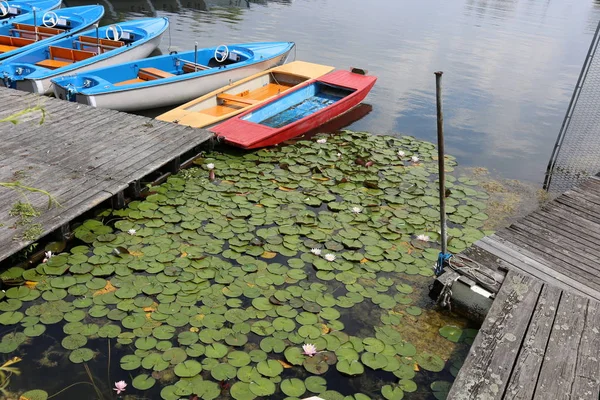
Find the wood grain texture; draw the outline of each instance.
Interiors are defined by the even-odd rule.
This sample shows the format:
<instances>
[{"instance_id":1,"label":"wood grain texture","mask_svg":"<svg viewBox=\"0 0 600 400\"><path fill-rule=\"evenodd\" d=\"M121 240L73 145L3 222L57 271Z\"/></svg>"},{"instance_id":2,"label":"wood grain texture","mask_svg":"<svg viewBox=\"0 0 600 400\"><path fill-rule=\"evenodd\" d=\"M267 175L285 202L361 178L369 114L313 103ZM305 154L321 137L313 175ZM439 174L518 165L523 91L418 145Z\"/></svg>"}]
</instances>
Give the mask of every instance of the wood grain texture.
<instances>
[{"instance_id":1,"label":"wood grain texture","mask_svg":"<svg viewBox=\"0 0 600 400\"><path fill-rule=\"evenodd\" d=\"M99 109L0 87L0 104L4 105L0 113L0 119L39 104L43 106L47 114L43 125L39 125L40 113L26 114L20 117L18 126L8 123L0 124L0 155L0 182L19 180L23 184L49 191L61 204L61 208L46 209L47 198L38 194L27 194L33 205L40 208L43 214L32 222L43 225L42 237L129 187L132 182L139 180L210 139L213 135L208 131L181 126L144 117L110 110ZM15 218L8 215L15 202L21 199L19 193L0 187L0 216L5 225L0 228L0 261L31 243L14 240L23 230L22 226L14 228Z\"/></svg>"},{"instance_id":2,"label":"wood grain texture","mask_svg":"<svg viewBox=\"0 0 600 400\"><path fill-rule=\"evenodd\" d=\"M524 276L511 271L507 276L472 346L468 357L458 374L447 399L461 400L470 399L484 400L501 398L507 385L521 345L529 324L530 319L535 309L542 286L542 282L529 276Z\"/></svg>"}]
</instances>

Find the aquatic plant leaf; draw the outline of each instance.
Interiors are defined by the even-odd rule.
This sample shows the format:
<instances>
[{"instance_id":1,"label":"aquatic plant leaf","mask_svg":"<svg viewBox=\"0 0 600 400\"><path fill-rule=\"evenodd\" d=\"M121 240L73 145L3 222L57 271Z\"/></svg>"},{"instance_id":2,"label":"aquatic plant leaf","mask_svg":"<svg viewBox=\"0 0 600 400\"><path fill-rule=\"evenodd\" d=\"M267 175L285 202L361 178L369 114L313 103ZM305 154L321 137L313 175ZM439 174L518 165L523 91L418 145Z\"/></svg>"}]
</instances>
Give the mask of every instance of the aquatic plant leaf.
<instances>
[{"instance_id":1,"label":"aquatic plant leaf","mask_svg":"<svg viewBox=\"0 0 600 400\"><path fill-rule=\"evenodd\" d=\"M299 397L303 395L306 391L305 385L303 381L297 378L292 378L290 379L285 379L280 383L280 387L283 393L288 396L295 397Z\"/></svg>"},{"instance_id":2,"label":"aquatic plant leaf","mask_svg":"<svg viewBox=\"0 0 600 400\"><path fill-rule=\"evenodd\" d=\"M236 400L253 400L258 396L253 393L250 390L249 384L245 382L236 382L231 386L230 391L231 396Z\"/></svg>"},{"instance_id":3,"label":"aquatic plant leaf","mask_svg":"<svg viewBox=\"0 0 600 400\"><path fill-rule=\"evenodd\" d=\"M422 314L422 310L420 307L414 306L410 306L412 307L407 307L406 310L407 313L414 316L418 316Z\"/></svg>"},{"instance_id":4,"label":"aquatic plant leaf","mask_svg":"<svg viewBox=\"0 0 600 400\"><path fill-rule=\"evenodd\" d=\"M417 389L417 385L414 381L407 379L402 379L398 382L398 386L406 393L415 392Z\"/></svg>"},{"instance_id":5,"label":"aquatic plant leaf","mask_svg":"<svg viewBox=\"0 0 600 400\"><path fill-rule=\"evenodd\" d=\"M275 360L268 359L263 361L259 362L256 367L259 373L265 376L270 377L274 377L280 375L283 371L283 366Z\"/></svg>"},{"instance_id":6,"label":"aquatic plant leaf","mask_svg":"<svg viewBox=\"0 0 600 400\"><path fill-rule=\"evenodd\" d=\"M354 360L348 361L350 360L339 360L336 366L337 370L342 373L349 375L358 375L363 373L364 369L363 365L358 361Z\"/></svg>"},{"instance_id":7,"label":"aquatic plant leaf","mask_svg":"<svg viewBox=\"0 0 600 400\"><path fill-rule=\"evenodd\" d=\"M84 336L80 334L75 334L67 336L62 340L61 344L64 348L68 350L74 350L83 347L87 342L87 338Z\"/></svg>"},{"instance_id":8,"label":"aquatic plant leaf","mask_svg":"<svg viewBox=\"0 0 600 400\"><path fill-rule=\"evenodd\" d=\"M153 377L146 374L142 374L137 376L132 380L132 386L137 389L140 390L147 390L153 387L156 381Z\"/></svg>"},{"instance_id":9,"label":"aquatic plant leaf","mask_svg":"<svg viewBox=\"0 0 600 400\"><path fill-rule=\"evenodd\" d=\"M447 325L439 329L439 332L441 336L447 339L452 342L457 343L460 341L461 336L463 332L462 329L456 326L451 325Z\"/></svg>"},{"instance_id":10,"label":"aquatic plant leaf","mask_svg":"<svg viewBox=\"0 0 600 400\"><path fill-rule=\"evenodd\" d=\"M47 400L49 396L47 392L43 390L37 389L33 390L30 390L23 393L21 395L18 400Z\"/></svg>"},{"instance_id":11,"label":"aquatic plant leaf","mask_svg":"<svg viewBox=\"0 0 600 400\"><path fill-rule=\"evenodd\" d=\"M158 340L153 337L141 337L143 338L139 338L135 341L135 345L138 349L145 350L149 350L155 347L158 342Z\"/></svg>"},{"instance_id":12,"label":"aquatic plant leaf","mask_svg":"<svg viewBox=\"0 0 600 400\"><path fill-rule=\"evenodd\" d=\"M91 349L85 348L81 348L74 350L70 353L69 358L70 361L77 364L89 361L93 358L94 354L94 353Z\"/></svg>"},{"instance_id":13,"label":"aquatic plant leaf","mask_svg":"<svg viewBox=\"0 0 600 400\"><path fill-rule=\"evenodd\" d=\"M384 398L390 400L402 400L404 397L404 393L401 388L390 385L385 385L381 388L381 392Z\"/></svg>"},{"instance_id":14,"label":"aquatic plant leaf","mask_svg":"<svg viewBox=\"0 0 600 400\"><path fill-rule=\"evenodd\" d=\"M35 325L29 326L24 329L23 332L26 336L31 337L37 337L41 335L45 332L46 328L45 325L37 324Z\"/></svg>"},{"instance_id":15,"label":"aquatic plant leaf","mask_svg":"<svg viewBox=\"0 0 600 400\"><path fill-rule=\"evenodd\" d=\"M327 387L327 382L324 378L317 376L309 376L304 382L305 386L307 390L313 393L319 394L324 392L327 390L326 385Z\"/></svg>"},{"instance_id":16,"label":"aquatic plant leaf","mask_svg":"<svg viewBox=\"0 0 600 400\"><path fill-rule=\"evenodd\" d=\"M211 368L210 372L212 377L218 381L226 381L236 377L237 370L234 366L227 363L220 363Z\"/></svg>"},{"instance_id":17,"label":"aquatic plant leaf","mask_svg":"<svg viewBox=\"0 0 600 400\"><path fill-rule=\"evenodd\" d=\"M182 377L193 377L199 374L202 370L202 365L198 362L194 360L187 360L175 366L174 372L177 376Z\"/></svg>"},{"instance_id":18,"label":"aquatic plant leaf","mask_svg":"<svg viewBox=\"0 0 600 400\"><path fill-rule=\"evenodd\" d=\"M141 364L143 368L147 369L151 369L154 371L163 371L169 367L169 363L162 358L162 354L158 353L144 353L149 354L142 359Z\"/></svg>"},{"instance_id":19,"label":"aquatic plant leaf","mask_svg":"<svg viewBox=\"0 0 600 400\"><path fill-rule=\"evenodd\" d=\"M108 323L101 327L98 331L98 336L102 338L114 338L118 337L121 332L121 327L117 325L112 324Z\"/></svg>"},{"instance_id":20,"label":"aquatic plant leaf","mask_svg":"<svg viewBox=\"0 0 600 400\"><path fill-rule=\"evenodd\" d=\"M361 362L365 365L369 367L374 370L379 369L386 367L388 360L385 355L374 353L366 352L361 355Z\"/></svg>"},{"instance_id":21,"label":"aquatic plant leaf","mask_svg":"<svg viewBox=\"0 0 600 400\"><path fill-rule=\"evenodd\" d=\"M213 343L206 346L205 353L206 357L217 359L219 359L223 357L227 354L228 350L227 346L224 345L220 343Z\"/></svg>"},{"instance_id":22,"label":"aquatic plant leaf","mask_svg":"<svg viewBox=\"0 0 600 400\"><path fill-rule=\"evenodd\" d=\"M442 381L435 381L431 383L430 387L433 392L434 397L438 400L445 400L447 397L450 390L452 386L452 382Z\"/></svg>"},{"instance_id":23,"label":"aquatic plant leaf","mask_svg":"<svg viewBox=\"0 0 600 400\"><path fill-rule=\"evenodd\" d=\"M434 372L439 372L443 370L445 363L439 356L426 352L422 352L414 357L414 359L418 364L422 368L429 371Z\"/></svg>"},{"instance_id":24,"label":"aquatic plant leaf","mask_svg":"<svg viewBox=\"0 0 600 400\"><path fill-rule=\"evenodd\" d=\"M227 359L228 363L237 368L242 367L247 365L251 362L251 358L249 354L245 352L241 351L234 351L228 354L227 355Z\"/></svg>"},{"instance_id":25,"label":"aquatic plant leaf","mask_svg":"<svg viewBox=\"0 0 600 400\"><path fill-rule=\"evenodd\" d=\"M25 316L23 313L16 311L8 311L10 312L5 312L1 314L0 315L0 324L5 325L12 325L16 324L21 321L24 317Z\"/></svg>"},{"instance_id":26,"label":"aquatic plant leaf","mask_svg":"<svg viewBox=\"0 0 600 400\"><path fill-rule=\"evenodd\" d=\"M275 392L276 388L274 383L268 379L260 377L254 380L249 383L249 388L251 392L257 396L267 396L271 395Z\"/></svg>"},{"instance_id":27,"label":"aquatic plant leaf","mask_svg":"<svg viewBox=\"0 0 600 400\"><path fill-rule=\"evenodd\" d=\"M378 339L374 338L366 338L362 340L366 351L373 353L380 353L384 350L385 346L384 342Z\"/></svg>"},{"instance_id":28,"label":"aquatic plant leaf","mask_svg":"<svg viewBox=\"0 0 600 400\"><path fill-rule=\"evenodd\" d=\"M138 369L141 365L141 361L142 361L140 357L136 355L126 355L121 358L120 362L120 366L122 369L127 371L132 370Z\"/></svg>"}]
</instances>

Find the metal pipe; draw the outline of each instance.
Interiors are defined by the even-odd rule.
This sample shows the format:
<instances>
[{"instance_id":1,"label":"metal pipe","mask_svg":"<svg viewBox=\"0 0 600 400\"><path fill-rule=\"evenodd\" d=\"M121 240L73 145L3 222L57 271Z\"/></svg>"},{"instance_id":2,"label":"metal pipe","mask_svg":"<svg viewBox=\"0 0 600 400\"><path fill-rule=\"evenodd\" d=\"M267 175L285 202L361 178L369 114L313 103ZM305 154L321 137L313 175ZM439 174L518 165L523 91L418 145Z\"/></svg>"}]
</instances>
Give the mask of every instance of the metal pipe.
<instances>
[{"instance_id":1,"label":"metal pipe","mask_svg":"<svg viewBox=\"0 0 600 400\"><path fill-rule=\"evenodd\" d=\"M194 71L197 72L197 59L198 53L197 55L198 47L198 42L195 42L194 62Z\"/></svg>"},{"instance_id":2,"label":"metal pipe","mask_svg":"<svg viewBox=\"0 0 600 400\"><path fill-rule=\"evenodd\" d=\"M95 25L96 38L97 46L97 54L100 54L101 50L100 46L99 31L99 25L97 22ZM83 47L83 43L82 46ZM81 49L83 50L83 48Z\"/></svg>"},{"instance_id":3,"label":"metal pipe","mask_svg":"<svg viewBox=\"0 0 600 400\"><path fill-rule=\"evenodd\" d=\"M442 89L441 82L443 71L439 71L434 73L436 76L436 97L437 119L437 130L438 152L439 185L439 203L440 211L441 233L441 253L446 254L447 252L447 228L445 206L445 173L444 144L443 123L442 100Z\"/></svg>"}]
</instances>

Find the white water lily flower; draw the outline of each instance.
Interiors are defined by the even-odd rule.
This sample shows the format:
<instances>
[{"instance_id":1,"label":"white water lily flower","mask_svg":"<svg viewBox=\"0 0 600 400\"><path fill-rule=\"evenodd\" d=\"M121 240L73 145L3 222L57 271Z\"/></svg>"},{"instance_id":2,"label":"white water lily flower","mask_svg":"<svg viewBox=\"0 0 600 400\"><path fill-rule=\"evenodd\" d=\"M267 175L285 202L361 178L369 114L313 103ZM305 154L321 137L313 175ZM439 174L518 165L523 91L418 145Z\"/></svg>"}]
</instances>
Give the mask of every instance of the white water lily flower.
<instances>
[{"instance_id":1,"label":"white water lily flower","mask_svg":"<svg viewBox=\"0 0 600 400\"><path fill-rule=\"evenodd\" d=\"M136 230L134 229L129 229L128 232L130 235L134 235L136 234Z\"/></svg>"},{"instance_id":2,"label":"white water lily flower","mask_svg":"<svg viewBox=\"0 0 600 400\"><path fill-rule=\"evenodd\" d=\"M420 240L426 242L430 241L430 237L424 234L421 234L417 236L417 240Z\"/></svg>"},{"instance_id":3,"label":"white water lily flower","mask_svg":"<svg viewBox=\"0 0 600 400\"><path fill-rule=\"evenodd\" d=\"M311 249L311 253L312 253L318 256L319 255L320 255L322 250L319 248L313 248Z\"/></svg>"},{"instance_id":4,"label":"white water lily flower","mask_svg":"<svg viewBox=\"0 0 600 400\"><path fill-rule=\"evenodd\" d=\"M45 263L50 259L53 255L51 251L45 251L44 256L45 254L45 257L42 262Z\"/></svg>"},{"instance_id":5,"label":"white water lily flower","mask_svg":"<svg viewBox=\"0 0 600 400\"><path fill-rule=\"evenodd\" d=\"M206 165L207 169L211 170L215 168L215 165L212 163L210 163Z\"/></svg>"},{"instance_id":6,"label":"white water lily flower","mask_svg":"<svg viewBox=\"0 0 600 400\"><path fill-rule=\"evenodd\" d=\"M328 253L324 255L324 258L328 261L333 262L336 258L336 256L334 254Z\"/></svg>"},{"instance_id":7,"label":"white water lily flower","mask_svg":"<svg viewBox=\"0 0 600 400\"><path fill-rule=\"evenodd\" d=\"M337 154L337 158L341 158L342 156L342 154L338 152Z\"/></svg>"},{"instance_id":8,"label":"white water lily flower","mask_svg":"<svg viewBox=\"0 0 600 400\"><path fill-rule=\"evenodd\" d=\"M352 207L351 211L354 213L361 213L362 209L363 208L359 207L355 206L356 207Z\"/></svg>"},{"instance_id":9,"label":"white water lily flower","mask_svg":"<svg viewBox=\"0 0 600 400\"><path fill-rule=\"evenodd\" d=\"M399 157L403 157L405 156L405 152L401 150L400 149L397 153L397 154Z\"/></svg>"},{"instance_id":10,"label":"white water lily flower","mask_svg":"<svg viewBox=\"0 0 600 400\"><path fill-rule=\"evenodd\" d=\"M411 161L415 163L419 162L419 160L420 160L418 156L414 155L416 156L412 156L411 159Z\"/></svg>"},{"instance_id":11,"label":"white water lily flower","mask_svg":"<svg viewBox=\"0 0 600 400\"><path fill-rule=\"evenodd\" d=\"M315 345L311 344L305 344L302 346L303 350L303 354L307 355L307 356L311 357L317 353L317 349Z\"/></svg>"},{"instance_id":12,"label":"white water lily flower","mask_svg":"<svg viewBox=\"0 0 600 400\"><path fill-rule=\"evenodd\" d=\"M317 143L322 144L326 143L327 141L327 139L323 138L322 139L318 139L317 142Z\"/></svg>"}]
</instances>

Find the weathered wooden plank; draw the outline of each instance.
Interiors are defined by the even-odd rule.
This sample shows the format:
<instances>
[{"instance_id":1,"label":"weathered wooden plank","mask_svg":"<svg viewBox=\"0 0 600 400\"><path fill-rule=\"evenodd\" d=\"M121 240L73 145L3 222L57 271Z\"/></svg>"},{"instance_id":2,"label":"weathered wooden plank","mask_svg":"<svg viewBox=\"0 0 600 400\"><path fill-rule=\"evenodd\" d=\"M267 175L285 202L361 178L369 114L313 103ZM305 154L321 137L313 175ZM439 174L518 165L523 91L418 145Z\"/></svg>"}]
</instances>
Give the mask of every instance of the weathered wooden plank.
<instances>
[{"instance_id":1,"label":"weathered wooden plank","mask_svg":"<svg viewBox=\"0 0 600 400\"><path fill-rule=\"evenodd\" d=\"M575 198L583 198L596 206L600 206L600 193L597 193L594 189L581 187L576 187L564 195Z\"/></svg>"},{"instance_id":2,"label":"weathered wooden plank","mask_svg":"<svg viewBox=\"0 0 600 400\"><path fill-rule=\"evenodd\" d=\"M585 241L587 245L592 246L590 247L600 246L600 225L597 226L599 232L582 230L581 226L578 227L570 221L567 221L555 215L554 215L537 212L530 215L524 220L533 222L549 230L554 232L558 235L563 234L564 236L572 241Z\"/></svg>"},{"instance_id":3,"label":"weathered wooden plank","mask_svg":"<svg viewBox=\"0 0 600 400\"><path fill-rule=\"evenodd\" d=\"M530 400L534 394L535 386L532 382L536 382L543 362L546 349L551 333L554 320L558 307L562 292L559 288L545 284L539 298L518 356L503 398L517 400Z\"/></svg>"},{"instance_id":4,"label":"weathered wooden plank","mask_svg":"<svg viewBox=\"0 0 600 400\"><path fill-rule=\"evenodd\" d=\"M596 399L600 398L600 379L599 375L600 367L600 358L598 354L600 349L600 304L590 299L585 316L585 323L583 332L578 349L576 369L576 375L571 390L570 399Z\"/></svg>"},{"instance_id":5,"label":"weathered wooden plank","mask_svg":"<svg viewBox=\"0 0 600 400\"><path fill-rule=\"evenodd\" d=\"M556 400L562 399L571 400L570 392L575 380L579 347L585 324L585 311L589 300L568 292L563 292L546 352L535 390L533 400L547 400L549 395Z\"/></svg>"},{"instance_id":6,"label":"weathered wooden plank","mask_svg":"<svg viewBox=\"0 0 600 400\"><path fill-rule=\"evenodd\" d=\"M600 286L594 284L587 281L581 277L576 275L570 276L558 271L554 266L551 267L532 258L530 252L499 237L492 235L477 242L477 245L507 261L514 265L519 269L524 272L532 275L561 288L583 294L591 298L600 299Z\"/></svg>"},{"instance_id":7,"label":"weathered wooden plank","mask_svg":"<svg viewBox=\"0 0 600 400\"><path fill-rule=\"evenodd\" d=\"M561 253L569 261L577 267L584 268L590 268L596 270L600 270L600 264L598 260L600 256L600 252L592 248L581 239L581 243L573 242L564 236L558 236L554 233L545 229L538 225L530 223L526 221L521 221L515 223L508 228L508 232L514 232L528 239L527 244L535 242L546 247L554 249L552 253L548 254L548 259L554 257L559 257Z\"/></svg>"},{"instance_id":8,"label":"weathered wooden plank","mask_svg":"<svg viewBox=\"0 0 600 400\"><path fill-rule=\"evenodd\" d=\"M578 215L564 211L564 209L551 207L545 207L544 209L535 213L536 217L552 220L558 223L558 226L564 226L568 228L573 232L577 232L581 235L586 235L592 237L596 240L600 240L600 224L595 223L587 220Z\"/></svg>"},{"instance_id":9,"label":"weathered wooden plank","mask_svg":"<svg viewBox=\"0 0 600 400\"><path fill-rule=\"evenodd\" d=\"M583 201L577 201L565 196L563 197L561 196L554 201L559 205L569 209L573 212L577 212L583 217L591 221L596 223L600 223L600 217L597 216L600 215L600 211L597 213L595 208L591 207Z\"/></svg>"},{"instance_id":10,"label":"weathered wooden plank","mask_svg":"<svg viewBox=\"0 0 600 400\"><path fill-rule=\"evenodd\" d=\"M594 273L595 265L586 259L581 258L575 253L563 248L555 248L549 243L539 236L532 238L529 234L524 234L510 227L507 229L496 232L496 236L500 237L529 251L539 261L557 268L559 267L568 272L568 274L576 273L595 283L600 284L600 276Z\"/></svg>"},{"instance_id":11,"label":"weathered wooden plank","mask_svg":"<svg viewBox=\"0 0 600 400\"><path fill-rule=\"evenodd\" d=\"M518 351L532 315L542 288L542 283L536 279L528 276L524 276L511 271L507 276L504 283L485 320L473 344L466 360L458 374L447 399L455 400L478 399L500 399L509 381L511 371L518 355Z\"/></svg>"}]
</instances>

